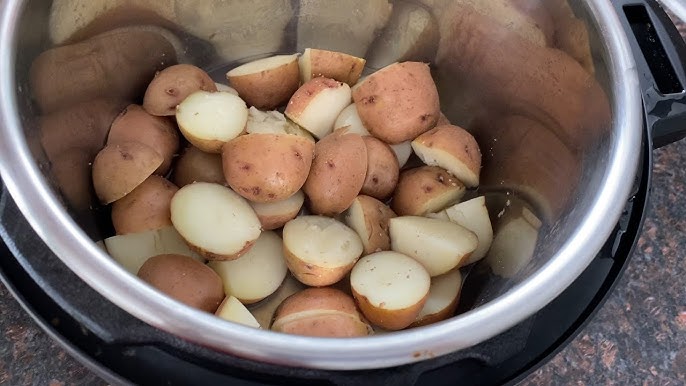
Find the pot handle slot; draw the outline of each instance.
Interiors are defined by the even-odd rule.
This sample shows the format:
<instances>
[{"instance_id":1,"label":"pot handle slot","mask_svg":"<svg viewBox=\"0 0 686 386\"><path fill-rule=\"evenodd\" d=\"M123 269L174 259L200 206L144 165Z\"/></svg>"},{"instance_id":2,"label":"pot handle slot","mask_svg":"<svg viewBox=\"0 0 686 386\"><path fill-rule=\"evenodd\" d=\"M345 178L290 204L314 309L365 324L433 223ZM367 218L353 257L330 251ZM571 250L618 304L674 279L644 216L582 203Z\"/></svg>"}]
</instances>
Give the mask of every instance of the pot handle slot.
<instances>
[{"instance_id":1,"label":"pot handle slot","mask_svg":"<svg viewBox=\"0 0 686 386\"><path fill-rule=\"evenodd\" d=\"M653 148L659 148L682 139L686 136L686 44L666 12L653 0L618 0L613 2L616 8L629 39L636 61L646 118L653 140Z\"/></svg>"}]
</instances>

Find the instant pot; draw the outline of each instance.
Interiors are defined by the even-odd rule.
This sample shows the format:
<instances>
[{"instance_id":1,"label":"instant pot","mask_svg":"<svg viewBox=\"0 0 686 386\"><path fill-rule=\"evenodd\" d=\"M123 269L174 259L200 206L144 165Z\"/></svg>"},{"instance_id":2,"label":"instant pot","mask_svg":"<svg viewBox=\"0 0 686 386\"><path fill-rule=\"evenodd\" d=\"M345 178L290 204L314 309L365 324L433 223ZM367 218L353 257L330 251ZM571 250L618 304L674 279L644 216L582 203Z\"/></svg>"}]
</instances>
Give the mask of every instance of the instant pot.
<instances>
[{"instance_id":1,"label":"instant pot","mask_svg":"<svg viewBox=\"0 0 686 386\"><path fill-rule=\"evenodd\" d=\"M454 33L453 19L467 24L485 15L451 14L451 7L474 5L469 1L420 1L432 13L442 34L433 68L446 116L473 132L484 152L481 192L489 198L489 211L498 211L504 198L526 202L544 223L531 259L513 275L497 276L485 262L469 267L456 317L433 325L374 337L342 340L290 336L234 325L180 304L138 280L115 263L94 242L112 234L107 207L74 205L69 199L70 187L55 177L55 159L49 159L40 140L39 110L28 78L33 59L52 46L73 44L108 30L144 25L172 37L179 61L195 63L221 78L229 65L278 52L295 52L303 48L301 23L315 19L308 43L362 55L384 28L366 28L379 10L364 8L380 2L337 2L312 12L313 1L275 1L252 29L234 30L244 16L226 11L233 4L244 10L265 2L206 2L195 7L168 0L172 15L142 13L109 15L110 22L86 28L64 40L51 28L66 17L76 26L80 21L77 6L57 15L49 1L6 1L0 10L0 80L0 169L4 181L0 196L1 280L42 328L94 372L115 384L454 384L490 385L517 382L561 350L599 309L627 265L641 230L651 184L652 150L686 137L686 45L662 8L655 1L570 1L574 14L588 26L590 62L569 64L559 50L513 45L506 23L494 29L470 29L470 40ZM459 59L486 44L492 50L469 64ZM223 43L253 38L254 44L239 46ZM596 80L568 77L590 71ZM372 35L355 33L345 36L351 25ZM79 74L55 74L62 79Z\"/></svg>"}]
</instances>

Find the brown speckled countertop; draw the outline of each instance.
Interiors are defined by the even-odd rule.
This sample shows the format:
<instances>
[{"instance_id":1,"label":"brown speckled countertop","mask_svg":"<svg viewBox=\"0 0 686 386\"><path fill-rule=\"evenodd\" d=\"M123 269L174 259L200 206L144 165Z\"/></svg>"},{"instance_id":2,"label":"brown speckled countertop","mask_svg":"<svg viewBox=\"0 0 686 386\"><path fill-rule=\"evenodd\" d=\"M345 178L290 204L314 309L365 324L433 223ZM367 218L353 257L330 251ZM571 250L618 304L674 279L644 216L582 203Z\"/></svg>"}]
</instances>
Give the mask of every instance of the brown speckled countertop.
<instances>
[{"instance_id":1,"label":"brown speckled countertop","mask_svg":"<svg viewBox=\"0 0 686 386\"><path fill-rule=\"evenodd\" d=\"M524 380L520 385L686 385L686 140L655 151L654 176L650 208L639 244L629 266L609 300L579 336L547 364ZM0 284L0 385L99 385L105 383L73 359L36 326L4 287ZM686 37L686 24L680 28Z\"/></svg>"}]
</instances>

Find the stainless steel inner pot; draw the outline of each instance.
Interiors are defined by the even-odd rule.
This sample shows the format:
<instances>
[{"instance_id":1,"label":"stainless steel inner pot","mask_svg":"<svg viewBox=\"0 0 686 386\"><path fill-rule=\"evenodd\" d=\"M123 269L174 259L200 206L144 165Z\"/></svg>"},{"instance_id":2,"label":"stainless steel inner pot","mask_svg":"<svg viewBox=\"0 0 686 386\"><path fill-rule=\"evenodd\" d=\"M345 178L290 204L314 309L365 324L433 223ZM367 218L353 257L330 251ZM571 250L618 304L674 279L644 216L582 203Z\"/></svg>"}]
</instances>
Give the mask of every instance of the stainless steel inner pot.
<instances>
[{"instance_id":1,"label":"stainless steel inner pot","mask_svg":"<svg viewBox=\"0 0 686 386\"><path fill-rule=\"evenodd\" d=\"M507 257L477 263L477 268L489 266L499 274L480 286L480 295L470 311L430 326L364 338L340 340L292 336L240 326L190 308L168 298L124 270L93 242L110 235L96 220L99 209L80 205L71 195L81 181L88 190L89 180L73 176L69 185L55 175L57 161L41 141L40 110L31 86L29 70L36 56L55 45L73 44L118 27L156 30L173 42L178 60L202 66L220 79L228 66L277 52L290 53L309 47L327 48L369 57L396 44L383 33L386 22L401 2L387 0L319 2L309 0L163 1L68 1L8 0L0 3L0 112L2 119L0 142L0 168L4 182L31 225L50 248L75 273L106 298L147 323L201 345L254 360L303 367L344 370L388 367L422 360L473 346L519 323L555 298L585 269L611 233L626 203L637 168L642 135L641 108L637 75L627 40L609 0L571 1L573 10L588 32L593 61L576 60L562 50L553 48L575 32L555 24L539 23L535 10L543 1L498 0L488 4L504 4L530 14L544 41L516 29L520 20L485 8L476 0L418 0L430 12L439 34L419 42L411 57L395 59L429 61L440 92L443 112L454 122L470 130L478 140L485 158L479 193L487 195L494 224L510 208L525 203L543 223L533 244L515 243ZM63 110L72 104L127 92L111 89L103 91L84 86L52 96ZM57 72L54 82L81 75ZM503 274L503 267L518 259L523 261ZM122 74L95 72L97 76L117 77ZM89 14L106 15L90 23ZM88 54L72 60L88 62ZM594 78L583 71L594 68ZM66 62L56 68L70 68ZM83 162L72 170L82 170Z\"/></svg>"}]
</instances>

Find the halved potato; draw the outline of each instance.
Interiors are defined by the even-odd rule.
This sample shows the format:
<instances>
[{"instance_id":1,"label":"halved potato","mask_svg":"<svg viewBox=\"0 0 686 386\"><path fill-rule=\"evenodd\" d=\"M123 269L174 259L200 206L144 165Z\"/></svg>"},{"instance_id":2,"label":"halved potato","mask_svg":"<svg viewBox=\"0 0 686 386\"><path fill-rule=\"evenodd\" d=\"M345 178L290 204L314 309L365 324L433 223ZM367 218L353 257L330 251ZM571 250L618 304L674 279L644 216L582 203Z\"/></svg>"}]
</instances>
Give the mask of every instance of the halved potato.
<instances>
[{"instance_id":1,"label":"halved potato","mask_svg":"<svg viewBox=\"0 0 686 386\"><path fill-rule=\"evenodd\" d=\"M286 103L299 87L299 77L298 54L291 55L278 55L249 62L229 71L226 76L230 84L247 104L263 110L271 110Z\"/></svg>"},{"instance_id":2,"label":"halved potato","mask_svg":"<svg viewBox=\"0 0 686 386\"><path fill-rule=\"evenodd\" d=\"M247 134L287 134L301 136L313 142L316 142L310 133L288 119L280 111L260 111L254 107L250 107L246 130Z\"/></svg>"},{"instance_id":3,"label":"halved potato","mask_svg":"<svg viewBox=\"0 0 686 386\"><path fill-rule=\"evenodd\" d=\"M322 77L329 78L346 83L351 87L358 81L366 63L365 59L339 52L311 48L307 48L299 59L300 73L303 84L316 77Z\"/></svg>"},{"instance_id":4,"label":"halved potato","mask_svg":"<svg viewBox=\"0 0 686 386\"><path fill-rule=\"evenodd\" d=\"M161 228L172 225L170 217L170 203L173 196L179 190L176 186L164 178L156 175L152 175L139 185L132 191L122 198L114 202L112 206L112 223L117 234L121 234L136 233Z\"/></svg>"},{"instance_id":5,"label":"halved potato","mask_svg":"<svg viewBox=\"0 0 686 386\"><path fill-rule=\"evenodd\" d=\"M513 277L523 269L533 258L538 239L539 231L542 224L536 215L523 205L516 204L506 208L503 216L498 220L491 247L485 259L490 266L494 274L507 278Z\"/></svg>"},{"instance_id":6,"label":"halved potato","mask_svg":"<svg viewBox=\"0 0 686 386\"><path fill-rule=\"evenodd\" d=\"M335 219L321 216L300 216L286 223L283 230L283 242L287 266L293 275L304 284L311 286L325 286L333 284L342 279L349 271L363 252L363 244L356 232Z\"/></svg>"},{"instance_id":7,"label":"halved potato","mask_svg":"<svg viewBox=\"0 0 686 386\"><path fill-rule=\"evenodd\" d=\"M439 211L459 201L466 192L465 186L456 178L440 167L432 166L423 166L406 170L401 173L393 198L391 206L398 215L422 216Z\"/></svg>"},{"instance_id":8,"label":"halved potato","mask_svg":"<svg viewBox=\"0 0 686 386\"><path fill-rule=\"evenodd\" d=\"M320 337L355 337L368 335L371 329L362 319L356 307L353 299L341 291L331 288L308 288L289 297L277 308L271 330L290 334Z\"/></svg>"},{"instance_id":9,"label":"halved potato","mask_svg":"<svg viewBox=\"0 0 686 386\"><path fill-rule=\"evenodd\" d=\"M174 226L191 248L203 256L211 260L231 260L239 257L250 249L261 233L261 226L257 216L246 200L225 186L209 183L197 182L180 188L171 200L171 219Z\"/></svg>"},{"instance_id":10,"label":"halved potato","mask_svg":"<svg viewBox=\"0 0 686 386\"><path fill-rule=\"evenodd\" d=\"M452 125L452 124L448 118L447 118L443 112L441 112L439 116L438 122L437 122L436 126L448 125Z\"/></svg>"},{"instance_id":11,"label":"halved potato","mask_svg":"<svg viewBox=\"0 0 686 386\"><path fill-rule=\"evenodd\" d=\"M225 320L256 328L261 328L259 323L246 307L236 298L233 296L227 296L222 302L215 313L215 315Z\"/></svg>"},{"instance_id":12,"label":"halved potato","mask_svg":"<svg viewBox=\"0 0 686 386\"><path fill-rule=\"evenodd\" d=\"M276 310L281 303L288 297L308 287L307 287L290 274L287 275L280 287L272 295L260 302L249 306L251 312L262 328L269 329L271 325Z\"/></svg>"},{"instance_id":13,"label":"halved potato","mask_svg":"<svg viewBox=\"0 0 686 386\"><path fill-rule=\"evenodd\" d=\"M391 246L389 232L389 220L397 215L390 208L380 201L372 197L361 195L355 199L350 207L344 214L344 221L350 227L355 230L363 243L365 255L381 251L390 250Z\"/></svg>"},{"instance_id":14,"label":"halved potato","mask_svg":"<svg viewBox=\"0 0 686 386\"><path fill-rule=\"evenodd\" d=\"M133 190L157 170L163 161L163 157L152 148L139 142L122 142L105 146L96 156L92 166L93 186L98 197L103 204L108 204L122 198Z\"/></svg>"},{"instance_id":15,"label":"halved potato","mask_svg":"<svg viewBox=\"0 0 686 386\"><path fill-rule=\"evenodd\" d=\"M237 91L233 88L227 85L220 83L215 82L216 87L218 92L227 92L238 96L239 95Z\"/></svg>"},{"instance_id":16,"label":"halved potato","mask_svg":"<svg viewBox=\"0 0 686 386\"><path fill-rule=\"evenodd\" d=\"M428 298L422 309L416 319L412 324L412 327L416 327L423 326L441 321L453 316L457 308L461 291L462 283L462 276L459 269L456 268L445 274L432 278Z\"/></svg>"},{"instance_id":17,"label":"halved potato","mask_svg":"<svg viewBox=\"0 0 686 386\"><path fill-rule=\"evenodd\" d=\"M260 221L264 230L271 230L279 228L283 226L289 221L296 217L300 211L304 203L305 196L301 189L293 195L285 200L267 203L259 203L251 202L250 205L252 206Z\"/></svg>"},{"instance_id":18,"label":"halved potato","mask_svg":"<svg viewBox=\"0 0 686 386\"><path fill-rule=\"evenodd\" d=\"M411 141L407 141L397 144L392 144L390 145L395 154L399 164L401 168L406 164L412 154L413 150L411 145Z\"/></svg>"},{"instance_id":19,"label":"halved potato","mask_svg":"<svg viewBox=\"0 0 686 386\"><path fill-rule=\"evenodd\" d=\"M288 271L283 254L282 240L278 235L270 231L261 233L252 248L239 258L231 261L214 261L207 263L222 279L226 296L234 296L244 304L250 304L258 302L275 292L283 281Z\"/></svg>"},{"instance_id":20,"label":"halved potato","mask_svg":"<svg viewBox=\"0 0 686 386\"><path fill-rule=\"evenodd\" d=\"M456 223L475 233L478 238L478 245L475 251L461 265L471 264L485 257L491 245L493 237L493 231L484 195L476 198L460 203L446 209L447 215L451 221Z\"/></svg>"},{"instance_id":21,"label":"halved potato","mask_svg":"<svg viewBox=\"0 0 686 386\"><path fill-rule=\"evenodd\" d=\"M189 145L176 162L172 176L172 180L179 188L194 182L204 182L215 183L223 185L227 185L223 172L222 159L220 154L208 153L202 151L195 146Z\"/></svg>"},{"instance_id":22,"label":"halved potato","mask_svg":"<svg viewBox=\"0 0 686 386\"><path fill-rule=\"evenodd\" d=\"M351 94L350 87L345 83L327 78L319 77L311 80L301 86L291 98L285 111L285 115L297 124L314 135L316 138L321 139L333 131L335 121L342 110L350 104L351 98Z\"/></svg>"},{"instance_id":23,"label":"halved potato","mask_svg":"<svg viewBox=\"0 0 686 386\"><path fill-rule=\"evenodd\" d=\"M414 151L424 163L445 169L462 181L468 188L479 186L479 178L481 166L481 152L475 139L470 133L460 127L452 125L445 125L436 127L417 137L412 143Z\"/></svg>"},{"instance_id":24,"label":"halved potato","mask_svg":"<svg viewBox=\"0 0 686 386\"><path fill-rule=\"evenodd\" d=\"M186 98L197 91L216 92L217 90L215 82L209 76L206 72L195 66L188 64L179 64L166 68L157 74L151 82L146 90L143 102L143 107L150 115L165 116L174 116L177 112L177 106L181 104Z\"/></svg>"},{"instance_id":25,"label":"halved potato","mask_svg":"<svg viewBox=\"0 0 686 386\"><path fill-rule=\"evenodd\" d=\"M360 193L382 200L384 200L391 196L397 185L399 176L399 168L398 161L393 151L390 146L379 140L370 136L366 136L362 138L367 149L367 170L365 179Z\"/></svg>"},{"instance_id":26,"label":"halved potato","mask_svg":"<svg viewBox=\"0 0 686 386\"><path fill-rule=\"evenodd\" d=\"M398 330L409 326L418 316L428 297L431 282L429 274L420 263L408 256L395 252L378 252L361 258L351 271L350 281L354 298L365 317L374 324L389 330Z\"/></svg>"},{"instance_id":27,"label":"halved potato","mask_svg":"<svg viewBox=\"0 0 686 386\"><path fill-rule=\"evenodd\" d=\"M220 153L222 145L243 133L247 122L248 110L244 101L239 97L230 93L222 92L212 92L199 91L190 95L180 103L176 109L176 118L180 129L185 138L195 146L206 152L215 153Z\"/></svg>"},{"instance_id":28,"label":"halved potato","mask_svg":"<svg viewBox=\"0 0 686 386\"><path fill-rule=\"evenodd\" d=\"M415 216L406 216L389 219L389 230L392 250L405 254L415 259L423 265L432 277L444 274L456 267L474 251L478 244L478 238L474 233L461 226L451 222Z\"/></svg>"},{"instance_id":29,"label":"halved potato","mask_svg":"<svg viewBox=\"0 0 686 386\"><path fill-rule=\"evenodd\" d=\"M310 171L315 151L315 144L307 139L299 136L284 134L247 134L227 142L222 149L223 169L226 180L233 190L250 201L263 203L281 201L290 197L303 187Z\"/></svg>"}]
</instances>

